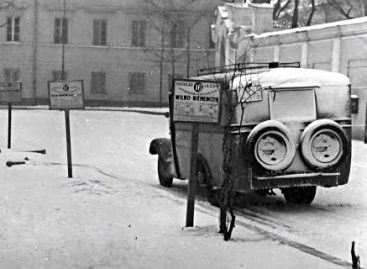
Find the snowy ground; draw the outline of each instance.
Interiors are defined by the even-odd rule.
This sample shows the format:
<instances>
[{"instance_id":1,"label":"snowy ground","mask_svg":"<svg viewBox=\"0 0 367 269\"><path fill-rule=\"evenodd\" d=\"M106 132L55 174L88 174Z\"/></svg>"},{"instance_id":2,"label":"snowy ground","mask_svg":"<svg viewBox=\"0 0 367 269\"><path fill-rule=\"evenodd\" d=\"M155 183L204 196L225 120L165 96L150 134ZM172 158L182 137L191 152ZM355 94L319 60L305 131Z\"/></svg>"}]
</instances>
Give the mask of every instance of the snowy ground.
<instances>
[{"instance_id":1,"label":"snowy ground","mask_svg":"<svg viewBox=\"0 0 367 269\"><path fill-rule=\"evenodd\" d=\"M196 204L195 228L184 229L186 209L185 188L186 182L175 181L172 189L168 190L157 184L156 157L148 154L148 147L151 139L168 135L168 121L162 116L116 111L71 111L71 122L73 165L73 178L67 178L64 112L43 110L13 110L13 149L47 149L46 155L10 151L6 150L7 132L7 110L0 110L0 122L4 123L0 131L0 197L0 268L210 268L350 268L350 241L357 240L357 252L361 254L362 266L367 259L366 248L362 241L366 235L366 198L364 194L367 182L365 166L367 147L359 142L354 143L355 150L351 183L344 187L319 191L312 207L308 209L290 207L284 204L281 197L270 198L259 203L252 201L249 207L238 213L238 222L231 241L226 243L218 233L218 210L199 198ZM6 167L7 160L23 160L26 156L29 160L25 165Z\"/></svg>"}]
</instances>

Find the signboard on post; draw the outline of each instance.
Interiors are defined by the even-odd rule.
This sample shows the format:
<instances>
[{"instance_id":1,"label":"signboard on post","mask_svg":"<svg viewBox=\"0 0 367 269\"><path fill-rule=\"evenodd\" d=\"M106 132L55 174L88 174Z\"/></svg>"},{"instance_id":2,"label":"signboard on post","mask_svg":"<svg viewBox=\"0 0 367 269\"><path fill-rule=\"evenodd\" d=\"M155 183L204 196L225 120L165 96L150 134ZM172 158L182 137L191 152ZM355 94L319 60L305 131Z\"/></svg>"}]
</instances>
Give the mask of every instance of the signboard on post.
<instances>
[{"instance_id":1,"label":"signboard on post","mask_svg":"<svg viewBox=\"0 0 367 269\"><path fill-rule=\"evenodd\" d=\"M19 82L0 82L0 103L6 103L8 106L8 147L10 150L11 146L11 136L12 110L12 103L19 102L21 102L22 98L21 93L22 88L22 84Z\"/></svg>"},{"instance_id":2,"label":"signboard on post","mask_svg":"<svg viewBox=\"0 0 367 269\"><path fill-rule=\"evenodd\" d=\"M49 103L50 109L56 109L60 110L65 109L84 109L85 105L84 104L84 93L83 80L77 80L73 81L48 81L49 99Z\"/></svg>"},{"instance_id":3,"label":"signboard on post","mask_svg":"<svg viewBox=\"0 0 367 269\"><path fill-rule=\"evenodd\" d=\"M190 80L178 79L174 80L173 103L173 121L195 122L200 123L219 123L220 111L220 91L221 87L220 83L208 81Z\"/></svg>"},{"instance_id":4,"label":"signboard on post","mask_svg":"<svg viewBox=\"0 0 367 269\"><path fill-rule=\"evenodd\" d=\"M22 98L21 96L21 92L22 84L19 82L0 82L0 102L3 103L11 103L20 102Z\"/></svg>"},{"instance_id":5,"label":"signboard on post","mask_svg":"<svg viewBox=\"0 0 367 269\"><path fill-rule=\"evenodd\" d=\"M221 86L222 84L210 81L188 80L177 79L173 81L173 121L178 122L191 122L192 127L191 132L191 152L190 173L188 189L186 220L186 227L193 227L194 221L195 198L197 186L197 162L198 154L199 124L202 123L208 123L219 124L220 116L220 108Z\"/></svg>"},{"instance_id":6,"label":"signboard on post","mask_svg":"<svg viewBox=\"0 0 367 269\"><path fill-rule=\"evenodd\" d=\"M72 158L71 147L70 124L70 116L69 109L85 109L84 100L84 89L82 80L76 80L74 81L48 81L49 99L49 105L50 109L64 110L65 112L66 139L67 145L68 178L72 178Z\"/></svg>"}]
</instances>

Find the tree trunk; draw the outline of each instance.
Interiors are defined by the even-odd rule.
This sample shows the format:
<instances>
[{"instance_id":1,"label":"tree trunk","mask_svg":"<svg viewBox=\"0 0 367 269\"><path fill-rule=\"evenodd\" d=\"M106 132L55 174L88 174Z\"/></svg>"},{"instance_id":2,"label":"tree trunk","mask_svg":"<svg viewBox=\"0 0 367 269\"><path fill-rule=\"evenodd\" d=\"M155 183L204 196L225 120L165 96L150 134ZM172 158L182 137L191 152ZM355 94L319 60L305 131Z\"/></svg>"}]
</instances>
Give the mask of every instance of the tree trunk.
<instances>
[{"instance_id":1,"label":"tree trunk","mask_svg":"<svg viewBox=\"0 0 367 269\"><path fill-rule=\"evenodd\" d=\"M294 0L294 10L292 19L292 23L291 28L297 28L298 26L298 14L299 0Z\"/></svg>"},{"instance_id":2,"label":"tree trunk","mask_svg":"<svg viewBox=\"0 0 367 269\"><path fill-rule=\"evenodd\" d=\"M308 20L306 24L306 26L310 26L311 25L313 16L316 8L315 4L315 0L310 0L311 2L312 7L311 8L311 12L309 16Z\"/></svg>"},{"instance_id":3,"label":"tree trunk","mask_svg":"<svg viewBox=\"0 0 367 269\"><path fill-rule=\"evenodd\" d=\"M186 37L187 39L187 52L186 50L187 55L186 72L186 78L189 78L190 74L190 63L191 65L190 58L190 28L189 30L188 28Z\"/></svg>"}]
</instances>

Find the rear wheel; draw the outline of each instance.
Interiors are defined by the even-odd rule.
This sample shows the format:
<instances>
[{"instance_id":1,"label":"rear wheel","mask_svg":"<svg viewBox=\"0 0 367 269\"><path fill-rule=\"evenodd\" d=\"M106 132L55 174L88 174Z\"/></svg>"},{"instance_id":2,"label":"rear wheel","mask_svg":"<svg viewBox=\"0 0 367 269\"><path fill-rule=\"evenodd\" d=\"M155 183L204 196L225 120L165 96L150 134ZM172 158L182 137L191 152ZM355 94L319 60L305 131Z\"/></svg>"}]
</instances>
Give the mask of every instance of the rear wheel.
<instances>
[{"instance_id":1,"label":"rear wheel","mask_svg":"<svg viewBox=\"0 0 367 269\"><path fill-rule=\"evenodd\" d=\"M309 186L307 187L298 187L288 188L282 189L282 192L287 202L287 203L306 204L308 205L311 204L315 197L316 193L316 186Z\"/></svg>"},{"instance_id":2,"label":"rear wheel","mask_svg":"<svg viewBox=\"0 0 367 269\"><path fill-rule=\"evenodd\" d=\"M213 190L212 188L208 188L207 186L207 199L210 204L214 206L219 207L220 203L220 194L221 190L219 189Z\"/></svg>"},{"instance_id":3,"label":"rear wheel","mask_svg":"<svg viewBox=\"0 0 367 269\"><path fill-rule=\"evenodd\" d=\"M167 170L167 166L162 158L159 157L158 160L158 175L160 184L165 187L170 187L172 186L173 178L169 173Z\"/></svg>"}]
</instances>

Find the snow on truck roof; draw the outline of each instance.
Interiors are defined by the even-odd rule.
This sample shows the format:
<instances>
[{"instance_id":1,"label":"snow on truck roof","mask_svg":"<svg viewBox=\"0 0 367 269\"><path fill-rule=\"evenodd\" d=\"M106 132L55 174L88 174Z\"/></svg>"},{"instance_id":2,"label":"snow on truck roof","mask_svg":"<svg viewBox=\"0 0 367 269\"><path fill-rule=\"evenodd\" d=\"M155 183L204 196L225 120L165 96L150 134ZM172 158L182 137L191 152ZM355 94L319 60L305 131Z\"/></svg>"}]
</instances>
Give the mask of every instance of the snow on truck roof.
<instances>
[{"instance_id":1,"label":"snow on truck roof","mask_svg":"<svg viewBox=\"0 0 367 269\"><path fill-rule=\"evenodd\" d=\"M240 76L236 77L233 81L233 88L236 88L240 85L245 85L247 81L257 82L263 87L281 88L302 87L307 87L341 85L349 85L350 81L348 77L340 73L322 70L313 69L297 68L274 68L267 71L256 74L252 74Z\"/></svg>"},{"instance_id":2,"label":"snow on truck roof","mask_svg":"<svg viewBox=\"0 0 367 269\"><path fill-rule=\"evenodd\" d=\"M340 73L316 69L296 68L273 68L249 74L244 73L246 72L236 74L233 80L233 89L247 84L251 81L253 83L259 84L263 87L281 88L300 87L308 87L344 85L349 85L350 81L348 77ZM229 80L233 77L233 73L229 74L221 73L223 74L214 74L197 77L197 79L218 81Z\"/></svg>"}]
</instances>

